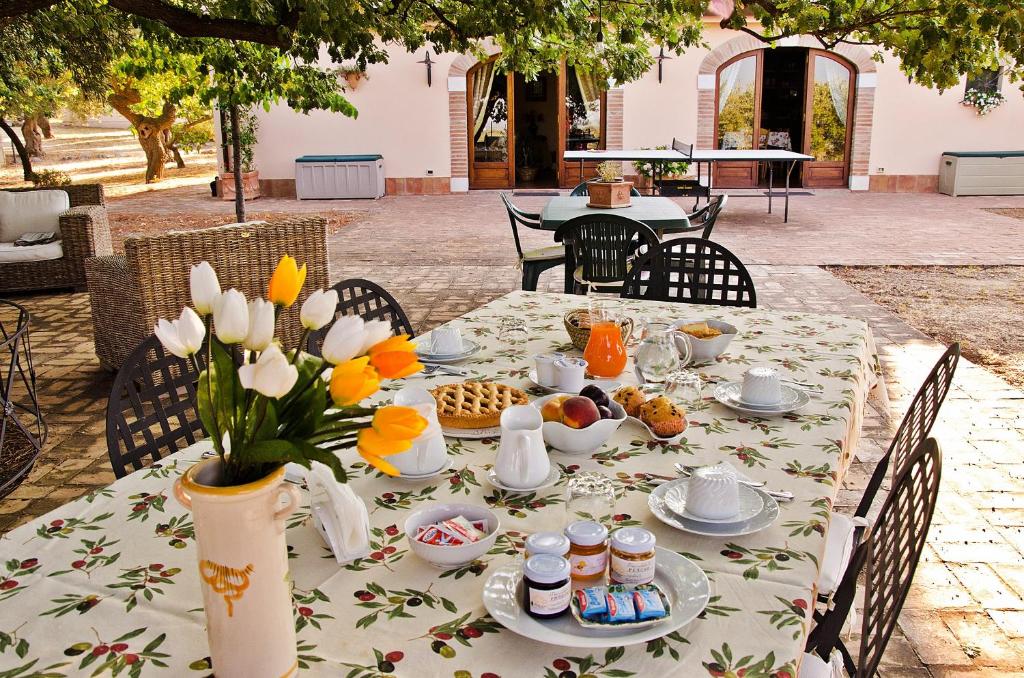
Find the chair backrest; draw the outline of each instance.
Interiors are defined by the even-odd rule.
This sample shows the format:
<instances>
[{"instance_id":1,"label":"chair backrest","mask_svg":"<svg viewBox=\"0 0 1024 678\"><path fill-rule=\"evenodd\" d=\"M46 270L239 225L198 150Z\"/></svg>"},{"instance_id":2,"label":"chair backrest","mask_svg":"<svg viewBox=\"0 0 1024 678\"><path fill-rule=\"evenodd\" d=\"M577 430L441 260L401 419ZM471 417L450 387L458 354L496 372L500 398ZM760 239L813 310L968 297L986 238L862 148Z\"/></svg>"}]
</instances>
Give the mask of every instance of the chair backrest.
<instances>
[{"instance_id":1,"label":"chair backrest","mask_svg":"<svg viewBox=\"0 0 1024 678\"><path fill-rule=\"evenodd\" d=\"M365 320L381 320L389 322L395 335L406 334L411 337L415 334L412 325L400 304L385 288L370 280L354 278L341 281L332 287L338 292L339 301L336 310L336 318L345 315L359 316ZM307 352L319 357L323 340L330 328L332 323L310 334L307 344Z\"/></svg>"},{"instance_id":2,"label":"chair backrest","mask_svg":"<svg viewBox=\"0 0 1024 678\"><path fill-rule=\"evenodd\" d=\"M687 215L689 221L691 225L687 228L673 230L673 234L701 231L701 238L709 240L718 217L725 207L728 201L728 195L723 194L711 197L708 203L703 207Z\"/></svg>"},{"instance_id":3,"label":"chair backrest","mask_svg":"<svg viewBox=\"0 0 1024 678\"><path fill-rule=\"evenodd\" d=\"M213 266L223 289L237 288L249 298L265 297L267 283L282 255L288 254L307 267L307 277L297 302L283 312L276 325L287 349L293 348L303 332L298 316L301 305L311 292L328 286L328 261L326 241L326 219L315 214L266 221L126 239L124 246L128 270L137 283L138 317L142 326L152 328L160 317L173 318L179 315L183 306L190 304L189 273L191 266L205 260Z\"/></svg>"},{"instance_id":4,"label":"chair backrest","mask_svg":"<svg viewBox=\"0 0 1024 678\"><path fill-rule=\"evenodd\" d=\"M628 260L631 253L637 246L655 247L659 241L653 230L644 223L618 215L595 213L582 215L569 220L560 225L554 236L555 242L563 242L572 247L577 266L582 266L582 278L592 283L618 282L625 279L628 272Z\"/></svg>"},{"instance_id":5,"label":"chair backrest","mask_svg":"<svg viewBox=\"0 0 1024 678\"><path fill-rule=\"evenodd\" d=\"M941 406L949 390L960 356L960 343L952 343L937 361L912 400L894 436L886 455L878 462L857 508L856 516L866 517L891 465L893 477L899 475L909 456L929 434L934 424Z\"/></svg>"},{"instance_id":6,"label":"chair backrest","mask_svg":"<svg viewBox=\"0 0 1024 678\"><path fill-rule=\"evenodd\" d=\"M570 191L569 197L585 197L589 195L588 181L583 181ZM634 185L630 190L630 197L641 197L641 193Z\"/></svg>"},{"instance_id":7,"label":"chair backrest","mask_svg":"<svg viewBox=\"0 0 1024 678\"><path fill-rule=\"evenodd\" d=\"M756 291L751 277L745 266L733 253L713 241L697 238L678 238L651 247L634 261L623 288L622 297L628 298L715 305L756 307Z\"/></svg>"},{"instance_id":8,"label":"chair backrest","mask_svg":"<svg viewBox=\"0 0 1024 678\"><path fill-rule=\"evenodd\" d=\"M672 149L682 153L688 157L688 158L692 158L692 154L694 146L693 144L682 142L675 138L673 138L672 145Z\"/></svg>"},{"instance_id":9,"label":"chair backrest","mask_svg":"<svg viewBox=\"0 0 1024 678\"><path fill-rule=\"evenodd\" d=\"M539 214L526 212L515 206L511 201L507 194L501 193L501 198L507 210L517 252L521 259L523 255L523 251L517 226L522 225L528 228L537 229L541 228Z\"/></svg>"},{"instance_id":10,"label":"chair backrest","mask_svg":"<svg viewBox=\"0 0 1024 678\"><path fill-rule=\"evenodd\" d=\"M192 444L206 436L195 406L196 383L200 374L193 363L166 352L156 336L150 336L139 345L125 361L116 375L107 406L106 427L108 453L115 476L119 478L127 473L129 464L136 470Z\"/></svg>"}]
</instances>

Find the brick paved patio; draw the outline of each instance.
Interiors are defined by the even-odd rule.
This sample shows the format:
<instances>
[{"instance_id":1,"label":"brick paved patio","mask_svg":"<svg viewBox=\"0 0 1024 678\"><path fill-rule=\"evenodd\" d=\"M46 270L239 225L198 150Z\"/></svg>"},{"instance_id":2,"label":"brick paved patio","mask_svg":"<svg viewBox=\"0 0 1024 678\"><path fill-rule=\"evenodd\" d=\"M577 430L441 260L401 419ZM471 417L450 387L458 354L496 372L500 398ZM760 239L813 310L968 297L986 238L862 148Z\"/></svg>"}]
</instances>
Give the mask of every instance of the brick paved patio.
<instances>
[{"instance_id":1,"label":"brick paved patio","mask_svg":"<svg viewBox=\"0 0 1024 678\"><path fill-rule=\"evenodd\" d=\"M934 433L944 445L944 471L940 502L923 561L880 674L887 676L1024 676L1024 396L987 371L963 362ZM936 195L876 195L821 190L815 197L794 196L789 224L763 214L764 201L745 198L735 202L715 235L750 264L762 306L864 317L872 326L882 354L895 420L941 350L938 345L816 265L825 264L930 263L1024 263L1019 245L1024 221L986 211L982 207L1023 207L1024 199L952 199ZM332 280L357 275L374 279L392 289L403 303L418 331L424 331L519 286L507 221L495 193L462 196L389 198L378 202L322 203L264 200L251 204L251 211L356 209L359 217L331 239ZM33 337L41 391L51 429L51 440L25 485L0 503L0 532L113 480L105 454L103 411L112 378L99 371L93 353L87 294L53 294L20 298L33 314ZM854 505L872 467L887 446L892 430L878 411L870 409L856 462L839 497L844 508ZM196 191L174 190L112 202L112 211L189 210L230 214L230 205L202 198ZM559 289L560 271L544 274L542 288ZM522 198L524 207L540 207L546 197ZM529 233L529 244L548 244L545 234Z\"/></svg>"}]
</instances>

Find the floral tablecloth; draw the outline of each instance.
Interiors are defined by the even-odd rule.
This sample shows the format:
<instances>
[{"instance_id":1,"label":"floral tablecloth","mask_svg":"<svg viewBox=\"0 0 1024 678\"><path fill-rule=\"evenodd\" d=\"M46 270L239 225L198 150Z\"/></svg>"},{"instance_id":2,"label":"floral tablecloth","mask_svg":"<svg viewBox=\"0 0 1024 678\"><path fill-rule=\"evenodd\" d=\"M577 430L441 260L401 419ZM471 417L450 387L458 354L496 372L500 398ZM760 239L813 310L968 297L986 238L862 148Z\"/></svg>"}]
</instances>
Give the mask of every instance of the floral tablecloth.
<instances>
[{"instance_id":1,"label":"floral tablecloth","mask_svg":"<svg viewBox=\"0 0 1024 678\"><path fill-rule=\"evenodd\" d=\"M607 445L589 458L550 454L565 474L557 487L515 496L492 488L484 477L495 456L497 440L449 441L454 465L436 479L411 482L384 477L351 455L347 460L353 485L369 507L374 550L369 557L340 568L310 524L308 506L290 518L288 533L300 664L307 674L339 676L571 677L576 676L728 675L796 677L832 501L857 439L866 397L879 382L873 338L864 322L833 316L623 301L632 317L719 318L735 324L741 332L717 364L700 370L710 378L736 378L751 364L773 364L799 380L821 384L825 390L798 414L772 419L739 416L709 399L688 414L689 428L678 445L649 442L643 430L627 422ZM201 676L210 674L191 516L171 495L172 481L209 448L201 443L94 492L4 536L0 542L0 676L115 674ZM612 477L620 492L613 521L618 525L642 525L656 532L659 545L692 557L709 574L713 597L704 614L687 627L646 644L595 651L553 646L520 638L491 619L482 606L481 589L488 574L521 547L524 534L563 525L565 477L582 470L598 470ZM773 527L740 539L696 537L664 526L649 513L645 502L658 476L671 477L673 462L704 463L728 459L754 477L796 494ZM486 348L466 365L475 374L528 388L529 356L546 350L572 351L562 324L563 313L581 304L581 298L516 291L453 322ZM408 509L430 501L463 501L489 505L501 516L503 532L491 553L469 566L440 572L410 553L402 527ZM496 338L501 318L525 318L531 337L524 345L500 346ZM428 384L458 380L440 376L411 380Z\"/></svg>"}]
</instances>

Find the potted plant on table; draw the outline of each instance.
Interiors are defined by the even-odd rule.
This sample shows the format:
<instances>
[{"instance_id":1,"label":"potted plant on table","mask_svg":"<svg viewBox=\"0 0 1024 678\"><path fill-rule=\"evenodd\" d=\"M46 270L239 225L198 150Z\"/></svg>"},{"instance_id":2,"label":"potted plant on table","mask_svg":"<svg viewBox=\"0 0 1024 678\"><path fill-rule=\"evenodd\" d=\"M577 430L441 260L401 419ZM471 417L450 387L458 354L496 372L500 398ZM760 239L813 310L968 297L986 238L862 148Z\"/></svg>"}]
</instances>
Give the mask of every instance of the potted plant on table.
<instances>
[{"instance_id":1,"label":"potted plant on table","mask_svg":"<svg viewBox=\"0 0 1024 678\"><path fill-rule=\"evenodd\" d=\"M637 161L633 163L637 176L636 186L641 192L652 193L655 175L661 179L678 179L684 176L689 169L689 163L683 162L653 161ZM655 150L667 150L667 145L655 146ZM649 150L644 147L640 150Z\"/></svg>"},{"instance_id":2,"label":"potted plant on table","mask_svg":"<svg viewBox=\"0 0 1024 678\"><path fill-rule=\"evenodd\" d=\"M259 171L254 167L254 149L257 142L258 121L253 111L239 108L240 131L238 140L241 160L243 195L245 200L252 200L260 197ZM235 177L231 167L225 167L225 171L220 176L220 195L223 200L234 201L236 189L235 184ZM230 126L223 131L225 145L229 147L234 143Z\"/></svg>"},{"instance_id":3,"label":"potted plant on table","mask_svg":"<svg viewBox=\"0 0 1024 678\"><path fill-rule=\"evenodd\" d=\"M383 378L401 378L422 369L407 335L393 336L389 323L346 316L336 320L323 340L322 359L301 351L309 334L334 320L338 297L335 290L313 292L301 306L302 337L296 347L283 346L273 337L280 312L296 302L307 270L285 255L269 281L267 298L249 301L235 288L222 292L214 269L205 261L192 268L190 282L194 309L186 306L177 320L159 320L154 332L169 353L194 361L200 374L196 391L198 413L217 455L191 466L174 484L175 496L193 512L199 569L212 664L218 678L261 675L292 676L297 672L297 653L283 521L299 505L297 487L284 481L284 464L292 462L309 468L314 461L328 465L338 482L346 482L346 473L336 451L354 447L368 463L393 476L398 472L384 457L407 450L428 423L413 407L365 407L359 403L377 391Z\"/></svg>"},{"instance_id":4,"label":"potted plant on table","mask_svg":"<svg viewBox=\"0 0 1024 678\"><path fill-rule=\"evenodd\" d=\"M622 176L621 163L617 162L607 161L597 165L598 178L588 182L589 201L587 206L599 208L611 208L626 207L630 205L630 192L633 186L632 181L625 181Z\"/></svg>"}]
</instances>

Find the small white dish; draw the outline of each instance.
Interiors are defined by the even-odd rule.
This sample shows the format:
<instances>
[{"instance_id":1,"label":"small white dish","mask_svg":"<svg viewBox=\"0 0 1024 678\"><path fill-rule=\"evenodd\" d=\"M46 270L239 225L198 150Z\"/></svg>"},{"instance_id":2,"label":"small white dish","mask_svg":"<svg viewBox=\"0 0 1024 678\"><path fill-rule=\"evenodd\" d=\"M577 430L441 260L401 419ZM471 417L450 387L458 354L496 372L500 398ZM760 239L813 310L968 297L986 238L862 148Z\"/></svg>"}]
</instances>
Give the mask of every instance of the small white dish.
<instances>
[{"instance_id":1,"label":"small white dish","mask_svg":"<svg viewBox=\"0 0 1024 678\"><path fill-rule=\"evenodd\" d=\"M477 439L492 438L499 439L501 436L501 426L479 428L463 429L442 427L442 433L445 437L459 439Z\"/></svg>"},{"instance_id":2,"label":"small white dish","mask_svg":"<svg viewBox=\"0 0 1024 678\"><path fill-rule=\"evenodd\" d=\"M499 533L500 521L494 512L482 506L462 503L431 503L412 512L406 520L404 526L406 537L412 551L418 556L433 566L447 569L464 566L483 556L493 547ZM443 546L424 543L416 540L415 535L419 527L431 525L461 515L470 520L487 520L489 531L486 537L478 541L455 546Z\"/></svg>"},{"instance_id":3,"label":"small white dish","mask_svg":"<svg viewBox=\"0 0 1024 678\"><path fill-rule=\"evenodd\" d=\"M453 466L453 460L449 457L442 466L437 470L432 472L421 474L409 474L403 473L397 476L398 479L410 481L418 481L433 478L439 476L448 470Z\"/></svg>"},{"instance_id":4,"label":"small white dish","mask_svg":"<svg viewBox=\"0 0 1024 678\"><path fill-rule=\"evenodd\" d=\"M583 383L584 387L591 385L596 386L607 392L611 392L617 389L621 386L621 382L604 379L585 379ZM532 384L536 387L550 393L560 393L563 391L557 387L546 386L538 381L538 376L535 369L529 372L528 377Z\"/></svg>"},{"instance_id":5,"label":"small white dish","mask_svg":"<svg viewBox=\"0 0 1024 678\"><path fill-rule=\"evenodd\" d=\"M624 408L613 400L609 399L609 408L614 416L610 419L601 419L584 428L576 429L555 421L545 421L542 426L544 440L547 445L566 454L575 455L591 454L607 442L627 417ZM546 402L560 395L569 395L556 393L533 401L532 405L540 411Z\"/></svg>"},{"instance_id":6,"label":"small white dish","mask_svg":"<svg viewBox=\"0 0 1024 678\"><path fill-rule=\"evenodd\" d=\"M810 402L810 397L805 391L781 384L782 399L778 405L770 406L752 405L741 400L742 382L728 382L715 387L714 398L720 403L732 409L742 413L760 416L785 414L801 408Z\"/></svg>"},{"instance_id":7,"label":"small white dish","mask_svg":"<svg viewBox=\"0 0 1024 678\"><path fill-rule=\"evenodd\" d=\"M682 432L674 436L668 437L663 437L656 435L652 429L640 418L631 416L627 417L629 421L638 425L645 429L652 440L668 444L676 444L682 439L686 431L685 427Z\"/></svg>"},{"instance_id":8,"label":"small white dish","mask_svg":"<svg viewBox=\"0 0 1024 678\"><path fill-rule=\"evenodd\" d=\"M747 521L753 518L762 512L764 508L764 502L761 496L753 488L741 484L737 486L739 497L739 510L735 515L724 518L711 519L695 515L686 509L690 478L683 478L664 484L670 486L664 493L664 501L667 507L675 513L686 519L701 523L716 524L729 524Z\"/></svg>"},{"instance_id":9,"label":"small white dish","mask_svg":"<svg viewBox=\"0 0 1024 678\"><path fill-rule=\"evenodd\" d=\"M417 346L416 351L416 355L422 360L437 363L456 363L467 359L481 350L481 346L477 343L469 339L464 338L463 341L465 348L461 353L434 353L429 346Z\"/></svg>"},{"instance_id":10,"label":"small white dish","mask_svg":"<svg viewBox=\"0 0 1024 678\"><path fill-rule=\"evenodd\" d=\"M779 517L779 507L777 501L758 488L750 488L759 494L764 504L762 511L748 520L736 523L708 523L691 520L672 511L665 502L665 495L677 481L670 481L654 488L648 498L648 506L654 516L663 523L688 533L719 538L728 537L737 537L752 534L770 527Z\"/></svg>"},{"instance_id":11,"label":"small white dish","mask_svg":"<svg viewBox=\"0 0 1024 678\"><path fill-rule=\"evenodd\" d=\"M663 623L639 628L584 628L568 613L554 619L542 620L531 617L522 609L522 566L513 562L499 567L488 577L483 590L483 603L489 614L497 621L512 632L529 639L557 646L573 648L607 648L644 643L681 629L698 617L708 604L711 595L710 584L704 572L691 560L670 550L656 547L656 568L654 580L671 603L672 617Z\"/></svg>"},{"instance_id":12,"label":"small white dish","mask_svg":"<svg viewBox=\"0 0 1024 678\"><path fill-rule=\"evenodd\" d=\"M529 488L520 488L508 486L501 483L494 468L488 470L486 476L487 481L496 488L511 493L528 493L554 486L558 483L561 477L561 473L557 466L553 464L550 472L543 482L535 487Z\"/></svg>"}]
</instances>

